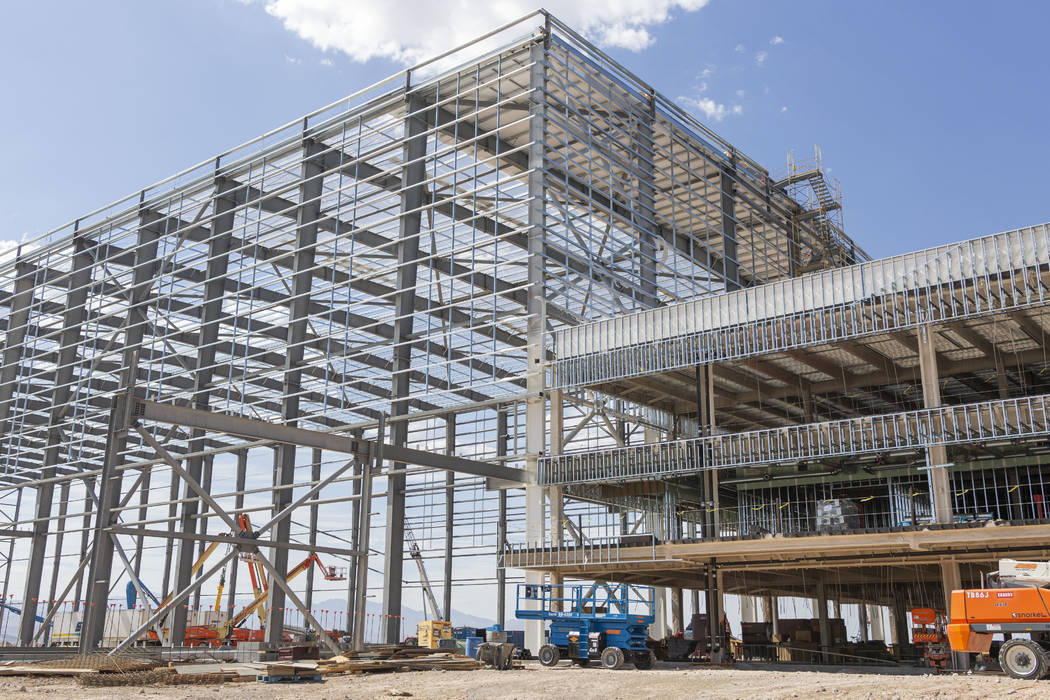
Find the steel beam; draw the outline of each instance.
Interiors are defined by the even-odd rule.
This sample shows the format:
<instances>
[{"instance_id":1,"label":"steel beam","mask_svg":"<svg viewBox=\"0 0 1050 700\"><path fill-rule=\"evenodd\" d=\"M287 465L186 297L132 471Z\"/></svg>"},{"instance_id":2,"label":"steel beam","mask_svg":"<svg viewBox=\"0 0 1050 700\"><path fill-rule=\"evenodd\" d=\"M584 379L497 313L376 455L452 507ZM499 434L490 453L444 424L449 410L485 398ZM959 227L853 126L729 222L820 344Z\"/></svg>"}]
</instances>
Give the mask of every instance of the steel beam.
<instances>
[{"instance_id":1,"label":"steel beam","mask_svg":"<svg viewBox=\"0 0 1050 700\"><path fill-rule=\"evenodd\" d=\"M308 430L242 417L197 410L174 405L141 400L136 400L134 409L136 417L141 420L169 423L248 438L361 456L369 455L370 441L333 433ZM384 450L388 460L431 468L448 470L521 484L527 477L523 470L410 448L385 445Z\"/></svg>"}]
</instances>

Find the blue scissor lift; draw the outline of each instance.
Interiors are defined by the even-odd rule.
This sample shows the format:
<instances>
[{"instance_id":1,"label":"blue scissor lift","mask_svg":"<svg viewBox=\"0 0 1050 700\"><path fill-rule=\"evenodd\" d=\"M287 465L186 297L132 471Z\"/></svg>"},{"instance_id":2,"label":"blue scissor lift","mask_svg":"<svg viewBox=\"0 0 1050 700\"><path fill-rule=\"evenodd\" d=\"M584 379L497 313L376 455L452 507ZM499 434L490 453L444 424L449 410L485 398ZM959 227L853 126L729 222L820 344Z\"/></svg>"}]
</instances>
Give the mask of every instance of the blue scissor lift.
<instances>
[{"instance_id":1,"label":"blue scissor lift","mask_svg":"<svg viewBox=\"0 0 1050 700\"><path fill-rule=\"evenodd\" d=\"M544 666L555 666L563 657L580 666L587 666L591 659L600 660L603 666L610 669L619 669L628 661L640 669L651 668L654 656L647 646L648 627L654 620L653 608L654 588L597 582L589 585L518 584L516 618L550 621L547 644L540 648L538 658Z\"/></svg>"}]
</instances>

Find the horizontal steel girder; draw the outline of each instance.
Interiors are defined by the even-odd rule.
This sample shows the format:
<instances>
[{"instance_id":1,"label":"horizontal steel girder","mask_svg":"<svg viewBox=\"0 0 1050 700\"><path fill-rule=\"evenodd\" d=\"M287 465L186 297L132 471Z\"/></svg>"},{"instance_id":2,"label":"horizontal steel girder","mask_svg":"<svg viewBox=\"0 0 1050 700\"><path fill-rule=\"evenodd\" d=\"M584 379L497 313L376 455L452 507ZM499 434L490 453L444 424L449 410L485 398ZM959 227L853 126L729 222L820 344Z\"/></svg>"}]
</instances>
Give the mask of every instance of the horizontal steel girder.
<instances>
[{"instance_id":1,"label":"horizontal steel girder","mask_svg":"<svg viewBox=\"0 0 1050 700\"><path fill-rule=\"evenodd\" d=\"M373 443L363 439L281 425L258 420L198 410L150 401L136 400L132 412L134 418L197 428L250 438L356 455L365 458L372 452ZM524 470L447 455L384 444L382 455L388 461L446 470L477 476L523 484L528 482L528 476Z\"/></svg>"}]
</instances>

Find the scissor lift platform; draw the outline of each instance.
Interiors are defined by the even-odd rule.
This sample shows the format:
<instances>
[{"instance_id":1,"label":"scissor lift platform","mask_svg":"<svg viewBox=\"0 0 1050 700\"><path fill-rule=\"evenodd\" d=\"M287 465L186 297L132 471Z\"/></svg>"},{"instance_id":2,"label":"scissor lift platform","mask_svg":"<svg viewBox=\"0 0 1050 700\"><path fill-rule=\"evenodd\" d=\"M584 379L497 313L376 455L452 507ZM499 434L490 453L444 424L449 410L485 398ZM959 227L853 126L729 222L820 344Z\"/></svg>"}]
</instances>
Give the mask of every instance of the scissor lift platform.
<instances>
[{"instance_id":1,"label":"scissor lift platform","mask_svg":"<svg viewBox=\"0 0 1050 700\"><path fill-rule=\"evenodd\" d=\"M563 657L582 667L588 665L592 659L599 660L605 668L618 669L628 662L640 669L651 668L653 661L652 653L647 646L648 626L655 620L653 603L654 589L650 587L596 582L590 585L522 584L517 585L517 619L550 621L547 643L539 650L538 657L543 666L555 666Z\"/></svg>"}]
</instances>

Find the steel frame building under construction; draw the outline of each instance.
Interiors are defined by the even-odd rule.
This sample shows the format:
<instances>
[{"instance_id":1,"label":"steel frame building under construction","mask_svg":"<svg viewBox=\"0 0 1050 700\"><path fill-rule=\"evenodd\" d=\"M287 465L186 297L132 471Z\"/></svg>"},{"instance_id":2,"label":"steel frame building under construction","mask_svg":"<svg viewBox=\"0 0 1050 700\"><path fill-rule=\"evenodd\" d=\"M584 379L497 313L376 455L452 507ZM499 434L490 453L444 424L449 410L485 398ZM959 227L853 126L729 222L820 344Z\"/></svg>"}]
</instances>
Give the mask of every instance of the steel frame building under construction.
<instances>
[{"instance_id":1,"label":"steel frame building under construction","mask_svg":"<svg viewBox=\"0 0 1050 700\"><path fill-rule=\"evenodd\" d=\"M326 627L312 612L321 595L347 599L345 628L364 641L367 597L381 600L383 626L374 640L397 641L405 586L406 537L415 539L431 566L441 566L446 615L456 586L497 586L497 619L504 621L506 577L612 579L667 587L673 627L681 629L687 589L694 609L717 606L723 592L763 598L768 621L777 596L807 597L847 604L892 607L899 632L905 602L936 601L1002 555L1047 557L1048 367L1045 346L1050 229L1046 224L873 262L843 231L839 190L818 164L772 175L548 14L541 11L22 245L0 265L0 495L2 572L6 637L19 646L48 643L54 616L71 611L83 615L76 641L84 651L103 643L117 587L130 582L141 602L156 597L109 646L124 647L152 629L164 645L181 645L204 592L228 571L225 615L251 598L238 559L268 578L266 640L276 645L287 623ZM350 569L342 584L285 579L291 560L312 553ZM829 529L818 511L830 499L859 505L848 527ZM539 623L528 623L527 645L538 647Z\"/></svg>"}]
</instances>

